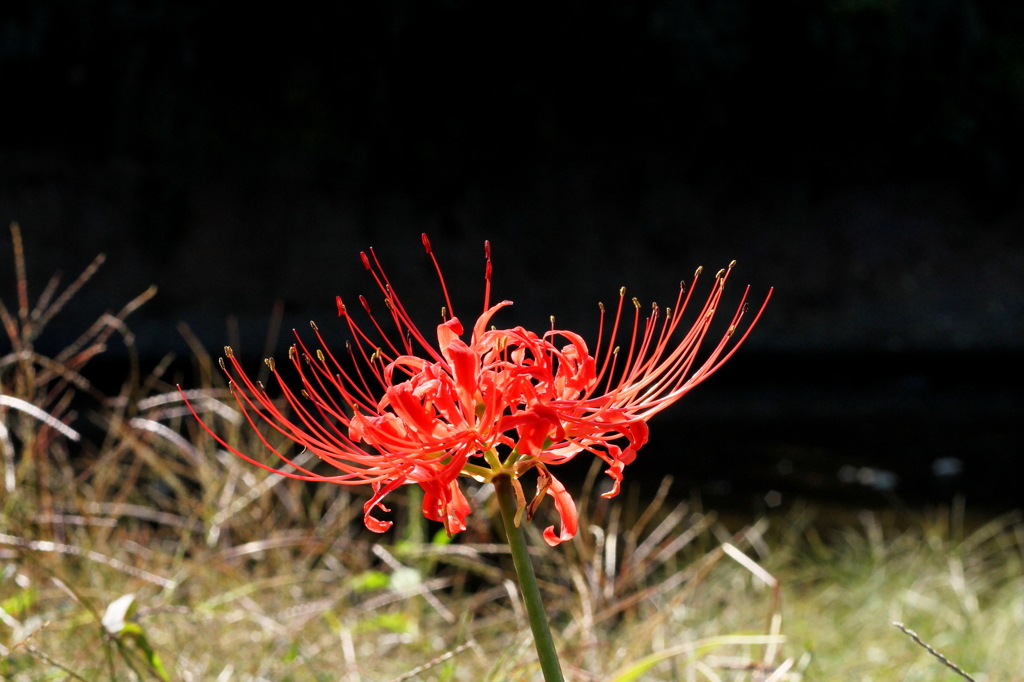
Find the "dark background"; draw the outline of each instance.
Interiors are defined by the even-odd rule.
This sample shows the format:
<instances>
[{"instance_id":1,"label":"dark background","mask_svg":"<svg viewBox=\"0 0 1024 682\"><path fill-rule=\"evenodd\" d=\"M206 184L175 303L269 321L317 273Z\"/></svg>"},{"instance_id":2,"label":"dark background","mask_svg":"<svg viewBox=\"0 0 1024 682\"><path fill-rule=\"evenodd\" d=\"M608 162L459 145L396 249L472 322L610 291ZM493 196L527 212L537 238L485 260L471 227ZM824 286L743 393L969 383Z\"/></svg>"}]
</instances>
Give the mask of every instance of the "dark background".
<instances>
[{"instance_id":1,"label":"dark background","mask_svg":"<svg viewBox=\"0 0 1024 682\"><path fill-rule=\"evenodd\" d=\"M732 296L748 281L758 298L773 284L777 291L761 324L728 368L655 421L652 441L631 470L647 489L667 471L710 499L762 505L766 491L862 504L948 500L957 491L982 510L1019 504L1024 461L1019 432L1024 403L1016 373L1024 347L1024 4L977 0L683 1L490 4L428 1L343 3L321 14L282 5L275 14L240 13L235 3L108 0L9 0L0 6L0 220L21 222L35 294L55 268L73 276L101 250L109 257L104 269L40 342L58 349L97 316L155 283L161 293L130 320L146 362L187 349L175 326L183 320L213 349L232 339L250 359L262 349L270 311L281 300L289 327L315 317L333 340L345 337L333 322L333 296L374 292L356 254L374 245L407 303L429 330L443 301L418 236L429 232L460 311L475 311L482 295L484 238L494 246L495 296L517 302L501 322L543 327L552 313L562 327L593 333L597 301L611 302L621 284L645 301L669 299L698 264L712 271L738 258ZM113 347L101 373L117 377L120 350ZM13 266L3 266L3 297L13 298ZM0 261L11 264L9 243L2 243Z\"/></svg>"}]
</instances>

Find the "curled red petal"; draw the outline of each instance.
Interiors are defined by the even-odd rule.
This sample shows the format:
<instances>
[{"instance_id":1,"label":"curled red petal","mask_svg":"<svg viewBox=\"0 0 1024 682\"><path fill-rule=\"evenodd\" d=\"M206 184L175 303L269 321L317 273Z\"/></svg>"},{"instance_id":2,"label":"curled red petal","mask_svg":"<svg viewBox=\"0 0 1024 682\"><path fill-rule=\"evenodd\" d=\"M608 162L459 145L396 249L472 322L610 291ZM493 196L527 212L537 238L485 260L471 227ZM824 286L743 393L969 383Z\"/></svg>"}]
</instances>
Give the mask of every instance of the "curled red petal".
<instances>
[{"instance_id":1,"label":"curled red petal","mask_svg":"<svg viewBox=\"0 0 1024 682\"><path fill-rule=\"evenodd\" d=\"M445 358L450 361L446 351L453 340L457 340L463 332L463 328L457 317L453 317L437 327L438 346Z\"/></svg>"},{"instance_id":2,"label":"curled red petal","mask_svg":"<svg viewBox=\"0 0 1024 682\"><path fill-rule=\"evenodd\" d=\"M451 498L447 508L445 523L446 530L449 536L455 533L460 532L466 529L465 519L471 512L471 508L467 499L461 490L457 479L451 482L450 486L451 494Z\"/></svg>"},{"instance_id":3,"label":"curled red petal","mask_svg":"<svg viewBox=\"0 0 1024 682\"><path fill-rule=\"evenodd\" d=\"M389 511L381 503L382 499L405 482L406 478L404 476L392 480L382 487L374 483L375 495L365 503L363 508L364 514L364 523L367 529L373 532L382 533L388 530L393 524L393 522L380 520L372 516L369 512L375 507L379 507L385 511Z\"/></svg>"},{"instance_id":4,"label":"curled red petal","mask_svg":"<svg viewBox=\"0 0 1024 682\"><path fill-rule=\"evenodd\" d=\"M552 477L546 493L554 498L555 505L561 520L561 532L556 535L554 531L554 526L550 526L544 530L543 535L545 542L550 546L555 546L574 537L578 530L578 518L576 506L572 498L560 481Z\"/></svg>"},{"instance_id":5,"label":"curled red petal","mask_svg":"<svg viewBox=\"0 0 1024 682\"><path fill-rule=\"evenodd\" d=\"M422 504L422 510L425 518L434 521L441 521L443 518L443 509L445 505L442 490L442 484L435 479L430 479L419 482L419 484L424 492Z\"/></svg>"},{"instance_id":6,"label":"curled red petal","mask_svg":"<svg viewBox=\"0 0 1024 682\"><path fill-rule=\"evenodd\" d=\"M610 444L606 446L608 453L612 460L608 468L605 473L613 479L613 486L611 490L601 495L601 497L608 499L615 497L619 494L623 477L622 473L625 465L632 463L635 459L636 455L636 451L631 447L621 449L616 446Z\"/></svg>"},{"instance_id":7,"label":"curled red petal","mask_svg":"<svg viewBox=\"0 0 1024 682\"><path fill-rule=\"evenodd\" d=\"M478 318L473 327L472 341L475 345L481 339L486 332L488 324L492 316L500 309L507 306L512 305L512 301L505 300L489 308Z\"/></svg>"},{"instance_id":8,"label":"curled red petal","mask_svg":"<svg viewBox=\"0 0 1024 682\"><path fill-rule=\"evenodd\" d=\"M364 515L364 523L367 529L376 533L384 533L393 525L393 521L382 521L374 517L367 512Z\"/></svg>"},{"instance_id":9,"label":"curled red petal","mask_svg":"<svg viewBox=\"0 0 1024 682\"><path fill-rule=\"evenodd\" d=\"M637 450L647 443L649 436L649 427L646 421L639 420L631 422L625 426L625 431L630 443L630 447L626 449L633 452L628 461L624 461L625 465L631 463L635 457L635 450Z\"/></svg>"},{"instance_id":10,"label":"curled red petal","mask_svg":"<svg viewBox=\"0 0 1024 682\"><path fill-rule=\"evenodd\" d=\"M430 479L419 482L424 491L423 504L423 513L426 518L444 523L446 531L450 535L466 529L465 519L471 512L471 508L456 479L447 482L437 479Z\"/></svg>"}]
</instances>

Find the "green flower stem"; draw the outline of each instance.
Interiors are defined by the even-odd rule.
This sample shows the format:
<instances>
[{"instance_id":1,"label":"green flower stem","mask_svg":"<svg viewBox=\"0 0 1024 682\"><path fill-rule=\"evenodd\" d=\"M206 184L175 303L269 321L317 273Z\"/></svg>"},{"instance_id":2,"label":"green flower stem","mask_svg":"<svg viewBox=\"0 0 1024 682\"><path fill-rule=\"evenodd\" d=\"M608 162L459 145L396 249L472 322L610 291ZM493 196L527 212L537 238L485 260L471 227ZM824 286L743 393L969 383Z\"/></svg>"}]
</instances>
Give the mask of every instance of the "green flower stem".
<instances>
[{"instance_id":1,"label":"green flower stem","mask_svg":"<svg viewBox=\"0 0 1024 682\"><path fill-rule=\"evenodd\" d=\"M511 477L503 473L495 476L493 482L500 507L506 533L533 635L545 682L563 682L563 677L532 564L528 555L524 529L515 525L517 505Z\"/></svg>"},{"instance_id":2,"label":"green flower stem","mask_svg":"<svg viewBox=\"0 0 1024 682\"><path fill-rule=\"evenodd\" d=\"M472 477L482 482L490 480L493 474L493 470L488 468L467 463L463 465L461 473Z\"/></svg>"}]
</instances>

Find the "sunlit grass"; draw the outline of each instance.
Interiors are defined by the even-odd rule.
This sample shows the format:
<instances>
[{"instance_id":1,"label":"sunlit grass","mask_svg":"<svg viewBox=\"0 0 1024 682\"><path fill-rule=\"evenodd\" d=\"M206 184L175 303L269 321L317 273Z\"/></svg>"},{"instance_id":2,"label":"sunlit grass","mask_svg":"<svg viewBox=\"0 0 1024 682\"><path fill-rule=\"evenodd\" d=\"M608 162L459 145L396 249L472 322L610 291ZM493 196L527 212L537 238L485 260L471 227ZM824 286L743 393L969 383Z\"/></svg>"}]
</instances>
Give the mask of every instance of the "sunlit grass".
<instances>
[{"instance_id":1,"label":"sunlit grass","mask_svg":"<svg viewBox=\"0 0 1024 682\"><path fill-rule=\"evenodd\" d=\"M469 491L474 509L467 530L452 541L419 514L416 494L394 496L392 532L377 536L362 529L361 491L303 484L249 467L223 451L193 421L160 365L149 377L130 373L119 396L99 396L78 372L117 333L132 345L126 321L135 304L99 320L71 350L50 359L31 350L36 333L71 298L48 286L39 305L30 305L18 246L18 306L0 310L13 350L0 359L0 385L7 400L0 414L4 466L0 536L0 675L10 680L370 680L538 680L540 673L489 487ZM917 514L871 513L838 520L801 504L767 518L724 521L694 500L674 501L670 486L603 501L594 489L603 478L596 468L579 494L580 534L554 550L540 540L541 518L528 527L542 588L568 680L949 680L956 675L890 623L902 621L978 680L1024 680L1024 524L1018 515L978 521L941 509ZM191 338L200 386L190 397L220 434L250 453L265 451L228 398L204 350ZM68 430L84 422L100 427L101 438L75 444ZM111 604L130 593L135 597L120 619ZM72 286L71 294L92 275L90 270Z\"/></svg>"}]
</instances>

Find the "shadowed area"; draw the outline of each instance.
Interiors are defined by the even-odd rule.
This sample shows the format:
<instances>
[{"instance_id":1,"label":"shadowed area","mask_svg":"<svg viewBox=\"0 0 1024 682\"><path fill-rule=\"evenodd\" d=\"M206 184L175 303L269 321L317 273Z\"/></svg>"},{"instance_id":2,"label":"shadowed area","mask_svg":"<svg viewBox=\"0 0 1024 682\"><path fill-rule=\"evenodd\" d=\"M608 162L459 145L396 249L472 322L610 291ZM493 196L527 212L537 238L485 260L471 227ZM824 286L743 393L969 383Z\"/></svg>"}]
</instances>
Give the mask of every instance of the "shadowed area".
<instances>
[{"instance_id":1,"label":"shadowed area","mask_svg":"<svg viewBox=\"0 0 1024 682\"><path fill-rule=\"evenodd\" d=\"M23 227L32 291L37 294L55 268L70 278L102 250L108 262L37 344L55 353L100 315L156 283L160 292L128 322L144 367L152 367L166 352L189 355L180 321L209 349L230 343L252 364L259 361L274 306L284 311L276 354L283 354L288 330L316 319L331 343L344 343L344 327L333 320L333 296L380 298L356 254L372 245L423 330L434 326L443 299L418 234L430 233L460 316L475 313L483 295L483 240L494 247L494 298L515 301L496 321L544 329L550 318L593 339L599 301L611 302L622 284L644 304L668 301L699 264L712 271L738 259L730 297L749 281L754 299L775 285L772 305L745 347L720 374L655 421L652 441L632 469L641 478L669 470L711 496L757 505L770 491L856 501L942 500L959 490L981 505L1012 504L1022 453L1012 428L1023 413L1020 387L1004 379L1021 355L1024 336L1024 211L1020 200L1024 166L1024 35L1020 8L988 0L786 3L657 1L484 7L458 2L344 4L318 15L297 11L242 15L225 3L70 2L7 2L0 11L0 76L13 97L0 138L0 220L18 220ZM92 379L116 391L126 352L116 341ZM0 262L11 262L10 245L3 241Z\"/></svg>"}]
</instances>

